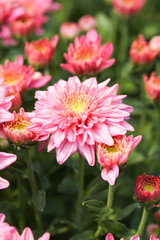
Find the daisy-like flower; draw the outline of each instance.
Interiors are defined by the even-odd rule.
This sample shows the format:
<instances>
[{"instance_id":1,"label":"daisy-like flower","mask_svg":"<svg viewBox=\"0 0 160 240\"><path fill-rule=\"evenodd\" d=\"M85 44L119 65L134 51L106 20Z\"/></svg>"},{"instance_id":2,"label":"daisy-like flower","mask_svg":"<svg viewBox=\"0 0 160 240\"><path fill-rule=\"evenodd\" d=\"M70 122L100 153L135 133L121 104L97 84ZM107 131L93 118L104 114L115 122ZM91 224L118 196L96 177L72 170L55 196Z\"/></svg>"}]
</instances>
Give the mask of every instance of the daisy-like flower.
<instances>
[{"instance_id":1,"label":"daisy-like flower","mask_svg":"<svg viewBox=\"0 0 160 240\"><path fill-rule=\"evenodd\" d=\"M139 35L138 39L135 39L132 44L130 50L130 57L131 61L135 64L146 64L151 62L155 59L159 52L160 51L154 50L152 50L148 43L146 41L143 35Z\"/></svg>"},{"instance_id":2,"label":"daisy-like flower","mask_svg":"<svg viewBox=\"0 0 160 240\"><path fill-rule=\"evenodd\" d=\"M93 16L87 15L83 16L78 20L78 23L80 30L86 32L90 30L90 29L94 29L96 26L96 20Z\"/></svg>"},{"instance_id":3,"label":"daisy-like flower","mask_svg":"<svg viewBox=\"0 0 160 240\"><path fill-rule=\"evenodd\" d=\"M109 182L109 184L114 185L117 178L119 174L119 166L123 165L128 159L128 157L132 150L138 145L142 138L141 136L137 136L134 139L132 135L128 137L124 136L119 136L113 137L114 143L112 146L107 145L103 143L97 145L97 158L100 165L104 167L102 171L101 170L101 175L104 180Z\"/></svg>"},{"instance_id":4,"label":"daisy-like flower","mask_svg":"<svg viewBox=\"0 0 160 240\"><path fill-rule=\"evenodd\" d=\"M136 13L139 12L144 5L146 1L147 0L112 0L113 8L114 6L115 11L122 15L131 15Z\"/></svg>"},{"instance_id":5,"label":"daisy-like flower","mask_svg":"<svg viewBox=\"0 0 160 240\"><path fill-rule=\"evenodd\" d=\"M146 175L145 173L142 175L138 176L135 182L135 186L134 190L135 196L138 202L139 202L147 206L152 206L155 204L159 203L160 199L160 176L158 177Z\"/></svg>"},{"instance_id":6,"label":"daisy-like flower","mask_svg":"<svg viewBox=\"0 0 160 240\"><path fill-rule=\"evenodd\" d=\"M48 145L48 152L55 148L56 148L57 160L60 164L64 163L71 155L77 151L85 158L91 166L95 164L95 143L103 143L112 146L114 143L113 136L125 134L127 130L131 131L134 129L126 121L129 117L133 109L132 107L122 103L122 99L127 96L121 95L117 96L118 84L111 87L106 86L110 80L109 79L99 84L95 78L90 78L81 83L78 77L70 77L68 81L61 80L53 86L48 87L48 91L36 91L36 97L38 100L35 104L35 116L30 120L34 123L33 127L29 127L30 132L37 130L40 132L45 132L51 135Z\"/></svg>"},{"instance_id":7,"label":"daisy-like flower","mask_svg":"<svg viewBox=\"0 0 160 240\"><path fill-rule=\"evenodd\" d=\"M72 39L78 35L80 31L78 24L74 22L64 22L60 27L60 33L62 37L62 38L67 39Z\"/></svg>"},{"instance_id":8,"label":"daisy-like flower","mask_svg":"<svg viewBox=\"0 0 160 240\"><path fill-rule=\"evenodd\" d=\"M101 46L101 37L97 34L96 30L93 29L88 32L86 36L82 35L80 38L76 37L73 45L71 42L68 48L68 53L64 53L64 56L67 62L68 63L61 64L62 69L63 69L76 75L90 75L98 73L109 67L114 64L115 60L116 59L109 59L113 51L113 46L111 42L106 43L104 46Z\"/></svg>"},{"instance_id":9,"label":"daisy-like flower","mask_svg":"<svg viewBox=\"0 0 160 240\"><path fill-rule=\"evenodd\" d=\"M108 233L105 239L106 240L114 240L114 238L112 234L110 233ZM136 235L132 237L131 236L130 240L140 240L140 236L138 235ZM151 235L150 238L150 240L159 240L159 238L157 238L153 235ZM121 238L121 240L126 240L123 238Z\"/></svg>"},{"instance_id":10,"label":"daisy-like flower","mask_svg":"<svg viewBox=\"0 0 160 240\"><path fill-rule=\"evenodd\" d=\"M154 72L152 72L150 77L149 79L145 73L143 76L143 77L145 89L148 95L152 100L156 100L160 98L160 76L156 77L156 73Z\"/></svg>"},{"instance_id":11,"label":"daisy-like flower","mask_svg":"<svg viewBox=\"0 0 160 240\"><path fill-rule=\"evenodd\" d=\"M41 140L39 139L46 140L43 138L44 134L43 133L35 134L27 130L27 127L31 126L32 124L30 120L31 120L33 114L31 113L26 113L23 108L21 108L19 113L13 112L14 118L12 121L4 123L3 126L3 131L5 135L6 139L15 144L19 146L21 146L29 144L29 145L32 144L37 141L37 139ZM47 136L48 138L48 135Z\"/></svg>"},{"instance_id":12,"label":"daisy-like flower","mask_svg":"<svg viewBox=\"0 0 160 240\"><path fill-rule=\"evenodd\" d=\"M31 43L27 42L25 44L25 52L27 56L28 60L31 65L39 66L43 66L48 65L54 53L54 50L57 44L58 40L58 35L55 35L50 42L47 38L38 40L39 41L32 41Z\"/></svg>"},{"instance_id":13,"label":"daisy-like flower","mask_svg":"<svg viewBox=\"0 0 160 240\"><path fill-rule=\"evenodd\" d=\"M34 88L38 88L44 86L49 80L50 82L51 76L49 75L43 76L36 78L35 77L35 73L32 66L28 66L23 65L23 58L22 56L18 56L15 61L16 62L11 62L8 60L7 59L4 66L0 65L0 85L9 86L9 92L10 94L14 94L16 92L22 92L22 91Z\"/></svg>"},{"instance_id":14,"label":"daisy-like flower","mask_svg":"<svg viewBox=\"0 0 160 240\"><path fill-rule=\"evenodd\" d=\"M159 225L157 224L149 224L146 229L146 232L148 236L152 235L153 234L156 236L158 236L159 230Z\"/></svg>"}]
</instances>

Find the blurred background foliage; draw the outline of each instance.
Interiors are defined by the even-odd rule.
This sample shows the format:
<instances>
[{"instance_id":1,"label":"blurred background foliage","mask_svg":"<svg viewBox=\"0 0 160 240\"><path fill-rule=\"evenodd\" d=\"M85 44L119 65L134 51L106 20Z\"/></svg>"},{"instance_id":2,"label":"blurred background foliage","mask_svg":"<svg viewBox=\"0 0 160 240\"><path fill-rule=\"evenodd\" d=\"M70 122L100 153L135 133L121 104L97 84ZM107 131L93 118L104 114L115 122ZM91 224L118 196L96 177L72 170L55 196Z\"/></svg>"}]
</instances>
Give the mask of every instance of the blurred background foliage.
<instances>
[{"instance_id":1,"label":"blurred background foliage","mask_svg":"<svg viewBox=\"0 0 160 240\"><path fill-rule=\"evenodd\" d=\"M80 17L84 15L91 15L96 17L97 25L97 30L102 39L103 44L112 40L114 47L113 57L117 60L115 64L97 76L99 82L103 81L108 78L112 78L109 87L116 83L119 83L119 94L123 94L128 95L124 101L135 108L131 116L130 122L135 129L134 136L141 134L144 138L139 145L130 155L125 169L119 177L116 184L115 189L114 207L118 215L117 220L119 220L129 228L137 228L139 223L142 210L135 202L133 198L134 183L137 176L145 172L149 175L160 175L160 129L159 125L160 119L160 106L158 102L154 103L146 95L143 84L143 74L145 73L149 76L152 71L156 71L157 75L160 74L160 58L156 58L154 62L146 66L134 67L129 58L129 49L134 39L138 37L138 34L143 34L147 41L156 35L160 35L160 27L159 0L152 1L148 0L142 10L136 15L129 17L123 17L114 13L110 0L57 0L62 6L62 10L48 15L49 19L44 26L44 32L42 36L31 36L29 40L44 37L51 39L53 35L59 33L59 28L62 23L66 21L72 21L77 22ZM9 188L0 191L0 206L1 212L5 213L7 217L7 221L18 228L20 233L25 226L32 228L35 236L40 236L45 231L49 231L52 235L51 239L57 240L64 239L76 240L81 239L92 239L92 231L95 231L97 224L95 220L95 216L84 209L84 214L82 227L82 233L78 236L76 232L75 217L75 213L77 194L78 162L78 153L74 154L67 162L62 165L57 164L54 150L48 154L46 148L40 153L37 152L37 145L31 147L31 153L34 164L34 169L40 191L40 199L38 204L41 209L41 213L43 224L43 228L40 223L37 229L38 214L33 209L32 201L37 200L30 198L31 192L29 184L27 180L27 174L23 151L14 150L18 156L18 160L4 171L0 174L12 184ZM108 183L103 181L100 176L100 170L98 164L92 167L85 163L85 190L84 201L95 199L106 202L107 195ZM67 79L71 74L62 70L58 64L64 62L63 53L66 52L69 42L60 37L53 59L48 68L42 71L48 71L52 76L52 80L48 85L53 84L60 79ZM1 64L7 59L14 60L17 55L23 55L27 65L26 57L24 53L24 41L20 40L19 45L15 47L0 47L0 54ZM23 106L26 111L32 111L34 108L34 96L35 90L23 93ZM151 213L148 222L153 222ZM101 239L105 239L103 234ZM46 89L46 86L41 89Z\"/></svg>"}]
</instances>

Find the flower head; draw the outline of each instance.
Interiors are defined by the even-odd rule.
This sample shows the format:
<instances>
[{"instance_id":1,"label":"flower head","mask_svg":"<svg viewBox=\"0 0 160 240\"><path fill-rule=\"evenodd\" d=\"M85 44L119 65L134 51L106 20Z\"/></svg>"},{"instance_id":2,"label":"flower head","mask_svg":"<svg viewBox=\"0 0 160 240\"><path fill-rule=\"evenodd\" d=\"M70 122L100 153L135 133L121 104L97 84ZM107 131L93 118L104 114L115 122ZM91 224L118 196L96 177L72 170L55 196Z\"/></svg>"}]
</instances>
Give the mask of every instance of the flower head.
<instances>
[{"instance_id":1,"label":"flower head","mask_svg":"<svg viewBox=\"0 0 160 240\"><path fill-rule=\"evenodd\" d=\"M145 88L147 93L152 100L156 100L160 98L160 76L156 77L156 73L154 72L153 71L149 79L147 76L147 75L144 74L143 77Z\"/></svg>"},{"instance_id":2,"label":"flower head","mask_svg":"<svg viewBox=\"0 0 160 240\"><path fill-rule=\"evenodd\" d=\"M99 164L103 167L104 167L101 173L102 178L106 181L107 181L112 185L114 185L117 177L118 177L119 173L119 166L123 165L128 159L128 157L132 150L138 145L141 140L142 137L140 136L135 137L134 139L132 135L128 137L124 136L119 136L113 137L114 143L112 146L109 146L103 143L104 144L98 144L97 147L97 157Z\"/></svg>"},{"instance_id":3,"label":"flower head","mask_svg":"<svg viewBox=\"0 0 160 240\"><path fill-rule=\"evenodd\" d=\"M93 16L87 15L83 16L78 20L78 23L80 30L86 32L90 30L90 29L94 29L96 26L96 20Z\"/></svg>"},{"instance_id":4,"label":"flower head","mask_svg":"<svg viewBox=\"0 0 160 240\"><path fill-rule=\"evenodd\" d=\"M138 202L142 203L147 206L151 206L159 202L160 200L160 176L158 177L146 175L145 173L142 175L138 176L135 182L135 188L134 190L135 196Z\"/></svg>"},{"instance_id":5,"label":"flower head","mask_svg":"<svg viewBox=\"0 0 160 240\"><path fill-rule=\"evenodd\" d=\"M68 81L61 80L53 86L48 87L48 91L36 91L36 97L38 100L35 105L35 115L32 119L33 127L28 128L31 131L37 129L45 133L51 135L48 145L48 152L55 148L56 148L57 158L58 163L62 164L64 162L74 153L78 151L86 158L90 165L94 165L95 161L95 143L103 143L110 146L114 144L113 136L118 135L124 135L127 130L133 131L133 129L126 121L129 117L133 109L129 106L122 103L122 99L126 96L117 96L118 84L117 84L112 87L105 86L110 81L108 80L99 84L95 78L86 79L82 84L78 77L70 77Z\"/></svg>"},{"instance_id":6,"label":"flower head","mask_svg":"<svg viewBox=\"0 0 160 240\"><path fill-rule=\"evenodd\" d=\"M115 11L122 15L131 15L136 13L139 12L144 5L146 0L112 0L113 8L114 6Z\"/></svg>"},{"instance_id":7,"label":"flower head","mask_svg":"<svg viewBox=\"0 0 160 240\"><path fill-rule=\"evenodd\" d=\"M157 224L149 224L146 229L147 235L149 236L153 234L156 236L158 236L159 229L159 225Z\"/></svg>"},{"instance_id":8,"label":"flower head","mask_svg":"<svg viewBox=\"0 0 160 240\"><path fill-rule=\"evenodd\" d=\"M107 68L114 64L115 60L116 59L109 59L112 53L113 49L112 43L110 42L107 43L103 46L101 46L101 37L97 35L97 31L92 29L88 32L86 36L82 35L80 38L76 37L73 45L71 42L68 48L68 53L65 53L64 56L67 62L68 63L62 64L60 65L63 69L72 73L73 74L88 75L95 74L102 71Z\"/></svg>"},{"instance_id":9,"label":"flower head","mask_svg":"<svg viewBox=\"0 0 160 240\"><path fill-rule=\"evenodd\" d=\"M156 36L154 37L150 40L149 45L152 50L156 50L159 51L160 54L160 36Z\"/></svg>"},{"instance_id":10,"label":"flower head","mask_svg":"<svg viewBox=\"0 0 160 240\"><path fill-rule=\"evenodd\" d=\"M11 62L8 60L7 59L4 66L0 65L0 80L1 78L0 84L9 87L9 94L13 94L16 92L21 92L28 89L41 87L45 85L51 78L51 76L49 75L35 79L34 76L35 73L32 66L26 67L28 66L23 65L23 58L22 56L18 56L15 61L16 62Z\"/></svg>"},{"instance_id":11,"label":"flower head","mask_svg":"<svg viewBox=\"0 0 160 240\"><path fill-rule=\"evenodd\" d=\"M134 40L131 46L130 51L130 57L133 63L136 64L146 64L152 62L158 54L158 51L154 50L151 49L151 48L142 35L139 35L138 39Z\"/></svg>"},{"instance_id":12,"label":"flower head","mask_svg":"<svg viewBox=\"0 0 160 240\"><path fill-rule=\"evenodd\" d=\"M112 234L110 233L108 233L105 239L106 240L114 240L114 238ZM132 237L131 236L130 240L140 240L140 236L138 235L136 235ZM150 240L159 240L159 238L157 238L153 235L151 235L150 238ZM121 238L121 240L126 240L123 238Z\"/></svg>"},{"instance_id":13,"label":"flower head","mask_svg":"<svg viewBox=\"0 0 160 240\"><path fill-rule=\"evenodd\" d=\"M80 30L78 24L77 24L73 22L64 22L60 27L60 33L62 37L62 38L67 39L72 39L78 35Z\"/></svg>"},{"instance_id":14,"label":"flower head","mask_svg":"<svg viewBox=\"0 0 160 240\"><path fill-rule=\"evenodd\" d=\"M27 56L28 60L31 65L40 66L38 67L47 65L50 61L54 53L54 50L57 44L58 40L58 35L55 35L50 42L47 38L38 40L36 41L32 41L31 43L27 42L25 44L25 52Z\"/></svg>"}]
</instances>

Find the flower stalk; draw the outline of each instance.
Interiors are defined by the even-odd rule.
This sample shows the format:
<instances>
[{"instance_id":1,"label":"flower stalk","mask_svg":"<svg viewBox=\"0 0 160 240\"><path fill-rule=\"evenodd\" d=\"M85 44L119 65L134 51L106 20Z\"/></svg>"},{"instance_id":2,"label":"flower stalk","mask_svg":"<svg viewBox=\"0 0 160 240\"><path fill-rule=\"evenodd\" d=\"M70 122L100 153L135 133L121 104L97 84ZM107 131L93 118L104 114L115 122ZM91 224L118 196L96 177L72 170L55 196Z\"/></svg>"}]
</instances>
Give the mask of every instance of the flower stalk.
<instances>
[{"instance_id":1,"label":"flower stalk","mask_svg":"<svg viewBox=\"0 0 160 240\"><path fill-rule=\"evenodd\" d=\"M142 235L142 234L144 230L144 228L146 224L148 216L148 213L145 207L144 207L141 220L137 230L137 234Z\"/></svg>"}]
</instances>

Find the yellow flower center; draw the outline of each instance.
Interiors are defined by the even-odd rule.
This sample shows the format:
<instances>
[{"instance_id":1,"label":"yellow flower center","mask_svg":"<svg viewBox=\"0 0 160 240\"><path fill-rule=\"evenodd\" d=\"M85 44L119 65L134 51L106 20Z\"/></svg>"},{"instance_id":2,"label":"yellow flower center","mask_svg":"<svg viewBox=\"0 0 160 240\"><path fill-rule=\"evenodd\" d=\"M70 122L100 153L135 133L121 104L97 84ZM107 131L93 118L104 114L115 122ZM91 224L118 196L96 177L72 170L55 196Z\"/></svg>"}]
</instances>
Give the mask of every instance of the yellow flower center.
<instances>
[{"instance_id":1,"label":"yellow flower center","mask_svg":"<svg viewBox=\"0 0 160 240\"><path fill-rule=\"evenodd\" d=\"M18 71L15 69L10 69L12 70L4 71L3 76L3 83L7 84L8 85L12 85L16 83L17 82L21 81L22 77L22 74Z\"/></svg>"},{"instance_id":2,"label":"yellow flower center","mask_svg":"<svg viewBox=\"0 0 160 240\"><path fill-rule=\"evenodd\" d=\"M44 44L37 42L38 43L34 43L33 45L35 49L36 50L43 53L45 52L47 48L46 44Z\"/></svg>"},{"instance_id":3,"label":"yellow flower center","mask_svg":"<svg viewBox=\"0 0 160 240\"><path fill-rule=\"evenodd\" d=\"M121 141L115 138L114 139L114 145L110 146L106 145L107 144L102 144L103 153L106 157L110 155L115 155L113 154L120 153L122 156L125 152L125 151L122 145Z\"/></svg>"},{"instance_id":4,"label":"yellow flower center","mask_svg":"<svg viewBox=\"0 0 160 240\"><path fill-rule=\"evenodd\" d=\"M6 123L6 124L9 128L11 130L15 130L19 131L26 130L27 132L26 127L27 127L31 125L30 121L25 118L25 116L20 115L22 114L17 114L17 115L14 120L9 123Z\"/></svg>"},{"instance_id":5,"label":"yellow flower center","mask_svg":"<svg viewBox=\"0 0 160 240\"><path fill-rule=\"evenodd\" d=\"M144 189L145 191L154 192L155 189L153 188L155 187L149 184L146 184L144 187Z\"/></svg>"},{"instance_id":6,"label":"yellow flower center","mask_svg":"<svg viewBox=\"0 0 160 240\"><path fill-rule=\"evenodd\" d=\"M87 108L89 108L91 97L91 96L85 94L79 95L73 94L75 95L71 95L67 97L65 101L65 105L67 108L68 109L74 112L75 113L79 114L84 112Z\"/></svg>"},{"instance_id":7,"label":"yellow flower center","mask_svg":"<svg viewBox=\"0 0 160 240\"><path fill-rule=\"evenodd\" d=\"M94 57L96 56L96 52L94 48L91 46L89 47L85 45L84 47L80 47L76 52L75 50L74 57L76 61L80 61L83 60L88 61Z\"/></svg>"}]
</instances>

